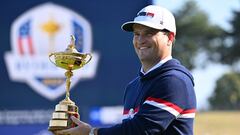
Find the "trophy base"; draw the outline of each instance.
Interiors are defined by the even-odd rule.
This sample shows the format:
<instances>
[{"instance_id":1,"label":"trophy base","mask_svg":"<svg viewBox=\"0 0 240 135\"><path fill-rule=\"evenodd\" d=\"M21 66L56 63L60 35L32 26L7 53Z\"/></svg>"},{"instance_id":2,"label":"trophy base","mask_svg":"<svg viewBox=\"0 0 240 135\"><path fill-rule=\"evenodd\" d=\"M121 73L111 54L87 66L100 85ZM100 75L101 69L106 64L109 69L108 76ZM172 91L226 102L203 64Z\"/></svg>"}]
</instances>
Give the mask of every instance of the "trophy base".
<instances>
[{"instance_id":1,"label":"trophy base","mask_svg":"<svg viewBox=\"0 0 240 135\"><path fill-rule=\"evenodd\" d=\"M61 130L70 128L78 126L73 122L73 121L69 119L68 120L64 120L57 119L53 120L50 120L49 125L49 126L48 130L51 131Z\"/></svg>"},{"instance_id":2,"label":"trophy base","mask_svg":"<svg viewBox=\"0 0 240 135\"><path fill-rule=\"evenodd\" d=\"M78 126L71 120L71 116L78 118L80 117L78 113L78 107L76 105L72 104L64 104L67 102L63 101L65 102L59 102L61 103L55 106L55 110L52 115L52 119L49 122L49 126L48 130L53 132L57 130L61 130L70 128Z\"/></svg>"},{"instance_id":3,"label":"trophy base","mask_svg":"<svg viewBox=\"0 0 240 135\"><path fill-rule=\"evenodd\" d=\"M49 126L48 130L50 131L61 130L70 128L75 127L78 125L76 124L72 121L70 117L73 116L77 118L79 118L79 114L78 113L72 114L70 114L66 112L61 112L61 114L65 114L65 116L69 117L66 119L60 119L63 117L56 118L56 117L50 120L49 122ZM54 117L54 114L60 113L58 112L54 112L53 115Z\"/></svg>"}]
</instances>

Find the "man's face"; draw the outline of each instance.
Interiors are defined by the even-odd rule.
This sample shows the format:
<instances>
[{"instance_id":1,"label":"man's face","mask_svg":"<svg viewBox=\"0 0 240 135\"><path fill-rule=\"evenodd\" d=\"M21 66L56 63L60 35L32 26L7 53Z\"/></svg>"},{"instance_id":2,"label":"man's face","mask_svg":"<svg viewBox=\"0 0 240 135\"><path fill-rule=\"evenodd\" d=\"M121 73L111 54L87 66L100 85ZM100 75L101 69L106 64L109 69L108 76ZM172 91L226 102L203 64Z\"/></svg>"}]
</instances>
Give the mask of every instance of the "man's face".
<instances>
[{"instance_id":1,"label":"man's face","mask_svg":"<svg viewBox=\"0 0 240 135\"><path fill-rule=\"evenodd\" d=\"M167 45L169 41L168 37L166 32L162 32L162 31L151 28L143 25L135 24L134 23L133 30L134 35L133 40L133 44L138 57L142 63L143 64L145 63L153 65L157 63L162 59L166 57L167 54L168 56L170 52L168 51L171 51Z\"/></svg>"}]
</instances>

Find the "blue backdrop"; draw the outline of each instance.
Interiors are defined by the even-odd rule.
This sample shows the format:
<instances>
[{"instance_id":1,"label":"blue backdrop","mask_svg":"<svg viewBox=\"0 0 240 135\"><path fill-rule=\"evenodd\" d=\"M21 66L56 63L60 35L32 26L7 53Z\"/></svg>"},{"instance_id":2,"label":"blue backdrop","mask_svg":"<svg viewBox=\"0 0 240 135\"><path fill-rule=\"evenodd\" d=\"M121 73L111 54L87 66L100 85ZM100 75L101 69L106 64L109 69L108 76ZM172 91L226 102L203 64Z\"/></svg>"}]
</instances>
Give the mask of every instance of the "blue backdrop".
<instances>
[{"instance_id":1,"label":"blue backdrop","mask_svg":"<svg viewBox=\"0 0 240 135\"><path fill-rule=\"evenodd\" d=\"M143 0L123 0L119 1L107 0L52 0L52 2L70 9L83 16L91 23L93 37L92 46L93 51L98 53L100 57L95 77L91 79L80 80L73 88L71 92L71 98L78 105L82 120L89 122L89 114L91 107L112 106L121 105L124 91L126 84L134 78L138 72L140 65L134 51L132 44L132 33L123 32L120 27L125 21L131 20L142 7L152 2L151 1ZM48 114L52 112L57 103L64 98L64 95L54 100L47 99L35 92L27 83L12 81L9 76L4 56L5 53L12 50L10 39L10 31L13 21L22 14L33 7L49 1L43 0L9 0L3 2L0 6L0 40L0 50L1 54L0 61L0 89L0 135L17 135L21 134L28 135L45 135L50 134L47 130L49 118Z\"/></svg>"}]
</instances>

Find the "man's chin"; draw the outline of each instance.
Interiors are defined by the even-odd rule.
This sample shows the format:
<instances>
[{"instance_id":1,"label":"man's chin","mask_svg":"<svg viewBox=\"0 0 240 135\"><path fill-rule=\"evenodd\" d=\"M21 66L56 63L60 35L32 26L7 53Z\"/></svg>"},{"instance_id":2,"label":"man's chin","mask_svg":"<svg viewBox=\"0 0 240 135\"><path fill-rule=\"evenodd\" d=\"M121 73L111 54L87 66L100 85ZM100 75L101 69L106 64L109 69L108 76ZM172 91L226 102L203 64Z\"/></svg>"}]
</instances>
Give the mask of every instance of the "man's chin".
<instances>
[{"instance_id":1,"label":"man's chin","mask_svg":"<svg viewBox=\"0 0 240 135\"><path fill-rule=\"evenodd\" d=\"M139 57L139 60L142 62L149 62L151 60L149 58L145 57Z\"/></svg>"}]
</instances>

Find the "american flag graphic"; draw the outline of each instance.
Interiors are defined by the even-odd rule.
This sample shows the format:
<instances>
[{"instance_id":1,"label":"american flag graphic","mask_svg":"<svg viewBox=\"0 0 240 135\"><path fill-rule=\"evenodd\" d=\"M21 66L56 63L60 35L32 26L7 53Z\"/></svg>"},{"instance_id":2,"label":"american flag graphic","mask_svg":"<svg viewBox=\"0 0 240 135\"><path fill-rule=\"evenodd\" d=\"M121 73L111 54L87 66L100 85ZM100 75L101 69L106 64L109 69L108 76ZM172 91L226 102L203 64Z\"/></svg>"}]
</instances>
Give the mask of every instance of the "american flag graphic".
<instances>
[{"instance_id":1,"label":"american flag graphic","mask_svg":"<svg viewBox=\"0 0 240 135\"><path fill-rule=\"evenodd\" d=\"M32 41L32 38L30 32L30 26L31 22L32 21L28 20L19 27L18 39L18 43L19 53L21 55L28 54L33 55L34 53Z\"/></svg>"}]
</instances>

